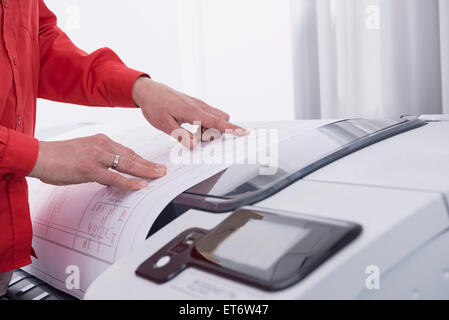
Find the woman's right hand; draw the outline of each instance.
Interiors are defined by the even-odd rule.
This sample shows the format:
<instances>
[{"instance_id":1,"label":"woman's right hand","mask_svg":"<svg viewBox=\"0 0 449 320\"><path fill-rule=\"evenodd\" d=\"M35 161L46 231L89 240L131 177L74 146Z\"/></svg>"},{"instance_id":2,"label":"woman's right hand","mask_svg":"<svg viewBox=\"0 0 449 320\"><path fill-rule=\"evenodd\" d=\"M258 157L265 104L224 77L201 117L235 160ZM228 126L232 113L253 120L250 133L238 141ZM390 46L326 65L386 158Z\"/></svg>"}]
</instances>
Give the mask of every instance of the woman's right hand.
<instances>
[{"instance_id":1,"label":"woman's right hand","mask_svg":"<svg viewBox=\"0 0 449 320\"><path fill-rule=\"evenodd\" d=\"M39 151L38 158L34 167L29 176L37 178L46 183L56 185L67 185L91 182L97 182L101 184L128 190L138 190L146 187L148 182L143 179L155 179L163 177L166 173L166 166L147 161L130 149L112 140L103 134L93 136L64 141L52 142L39 141ZM113 165L116 155L120 156L119 163L115 171L109 169ZM138 178L127 178L117 172L125 173Z\"/></svg>"}]
</instances>

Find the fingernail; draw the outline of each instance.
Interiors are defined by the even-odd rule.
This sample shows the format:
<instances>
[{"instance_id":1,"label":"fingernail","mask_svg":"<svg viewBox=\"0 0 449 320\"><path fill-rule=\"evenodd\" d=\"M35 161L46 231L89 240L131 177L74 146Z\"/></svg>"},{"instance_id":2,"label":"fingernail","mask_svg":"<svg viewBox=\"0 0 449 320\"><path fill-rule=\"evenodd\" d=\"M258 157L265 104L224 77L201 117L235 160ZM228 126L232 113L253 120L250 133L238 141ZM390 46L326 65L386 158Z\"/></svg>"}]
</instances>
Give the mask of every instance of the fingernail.
<instances>
[{"instance_id":1,"label":"fingernail","mask_svg":"<svg viewBox=\"0 0 449 320\"><path fill-rule=\"evenodd\" d=\"M235 132L236 135L241 136L249 135L250 133L250 131L245 129L236 129Z\"/></svg>"},{"instance_id":2,"label":"fingernail","mask_svg":"<svg viewBox=\"0 0 449 320\"><path fill-rule=\"evenodd\" d=\"M139 181L139 184L138 184L141 189L142 189L148 186L148 182L144 180Z\"/></svg>"},{"instance_id":3,"label":"fingernail","mask_svg":"<svg viewBox=\"0 0 449 320\"><path fill-rule=\"evenodd\" d=\"M166 170L165 168L161 168L156 170L157 174L161 175L161 176L166 174Z\"/></svg>"}]
</instances>

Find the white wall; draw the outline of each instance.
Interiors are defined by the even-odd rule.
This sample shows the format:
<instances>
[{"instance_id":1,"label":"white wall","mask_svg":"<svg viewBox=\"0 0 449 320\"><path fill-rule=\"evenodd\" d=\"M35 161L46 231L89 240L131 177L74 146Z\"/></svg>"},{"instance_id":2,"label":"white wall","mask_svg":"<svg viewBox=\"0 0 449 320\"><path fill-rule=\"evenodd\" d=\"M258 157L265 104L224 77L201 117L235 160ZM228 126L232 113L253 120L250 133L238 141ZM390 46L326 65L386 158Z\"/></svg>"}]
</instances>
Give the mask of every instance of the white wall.
<instances>
[{"instance_id":1,"label":"white wall","mask_svg":"<svg viewBox=\"0 0 449 320\"><path fill-rule=\"evenodd\" d=\"M150 73L155 80L163 82L179 90L186 91L228 112L236 120L257 120L290 119L294 117L289 1L285 0L118 0L45 0L46 4L59 17L59 25L79 47L89 52L104 46L111 47L131 67ZM38 129L61 122L71 122L75 120L96 121L106 119L111 121L141 121L138 110L116 110L112 113L101 110L72 107L46 101L39 101L38 112Z\"/></svg>"},{"instance_id":2,"label":"white wall","mask_svg":"<svg viewBox=\"0 0 449 320\"><path fill-rule=\"evenodd\" d=\"M202 85L204 98L212 103L222 107L227 110L237 119L248 120L293 119L294 112L292 76L292 60L290 11L290 3L286 0L203 0L202 53L202 68L203 72Z\"/></svg>"}]
</instances>

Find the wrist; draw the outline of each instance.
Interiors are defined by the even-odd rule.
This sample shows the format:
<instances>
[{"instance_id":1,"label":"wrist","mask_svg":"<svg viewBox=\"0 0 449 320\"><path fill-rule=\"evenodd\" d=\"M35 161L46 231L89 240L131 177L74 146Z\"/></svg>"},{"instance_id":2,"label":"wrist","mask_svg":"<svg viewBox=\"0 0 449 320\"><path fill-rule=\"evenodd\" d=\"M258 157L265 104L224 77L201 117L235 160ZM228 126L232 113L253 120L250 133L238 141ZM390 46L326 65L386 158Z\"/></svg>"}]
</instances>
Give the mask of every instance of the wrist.
<instances>
[{"instance_id":1,"label":"wrist","mask_svg":"<svg viewBox=\"0 0 449 320\"><path fill-rule=\"evenodd\" d=\"M150 85L151 85L152 81L151 79L145 76L140 76L142 77L137 78L133 86L132 92L132 96L133 100L136 105L136 106L140 107L143 105L145 94L148 90Z\"/></svg>"},{"instance_id":2,"label":"wrist","mask_svg":"<svg viewBox=\"0 0 449 320\"><path fill-rule=\"evenodd\" d=\"M36 178L40 178L41 176L43 161L42 162L43 154L42 155L45 142L39 141L38 142L38 151L35 163L34 164L33 168L30 172L28 176L31 177Z\"/></svg>"}]
</instances>

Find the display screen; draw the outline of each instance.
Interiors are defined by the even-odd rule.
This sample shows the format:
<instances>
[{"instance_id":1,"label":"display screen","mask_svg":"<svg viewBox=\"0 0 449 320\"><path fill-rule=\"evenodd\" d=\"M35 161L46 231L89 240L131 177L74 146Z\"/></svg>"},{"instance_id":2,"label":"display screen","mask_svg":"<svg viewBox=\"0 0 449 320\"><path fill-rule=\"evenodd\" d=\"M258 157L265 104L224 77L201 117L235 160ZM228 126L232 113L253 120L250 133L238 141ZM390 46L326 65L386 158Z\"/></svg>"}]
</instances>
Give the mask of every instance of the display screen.
<instances>
[{"instance_id":1,"label":"display screen","mask_svg":"<svg viewBox=\"0 0 449 320\"><path fill-rule=\"evenodd\" d=\"M212 257L217 263L222 264L227 260L236 263L249 266L254 268L266 270L272 268L274 264L296 244L308 235L310 231L306 229L295 226L291 226L263 220L254 220L252 219L235 231L222 241L212 253Z\"/></svg>"}]
</instances>

